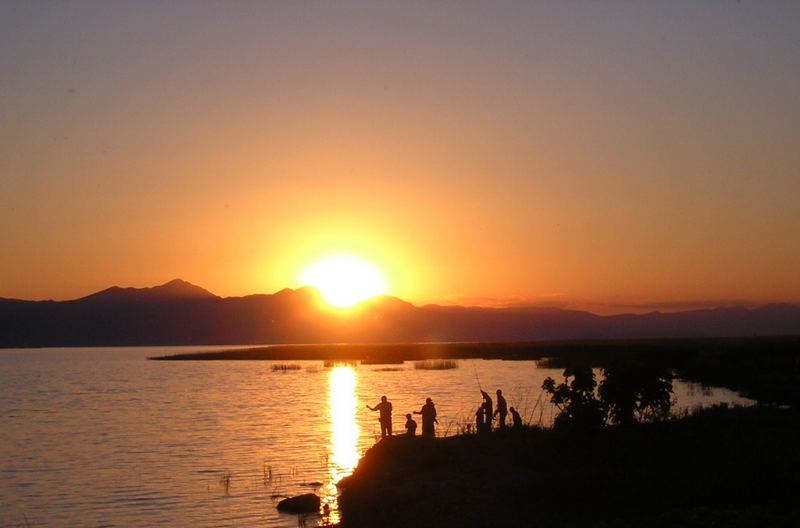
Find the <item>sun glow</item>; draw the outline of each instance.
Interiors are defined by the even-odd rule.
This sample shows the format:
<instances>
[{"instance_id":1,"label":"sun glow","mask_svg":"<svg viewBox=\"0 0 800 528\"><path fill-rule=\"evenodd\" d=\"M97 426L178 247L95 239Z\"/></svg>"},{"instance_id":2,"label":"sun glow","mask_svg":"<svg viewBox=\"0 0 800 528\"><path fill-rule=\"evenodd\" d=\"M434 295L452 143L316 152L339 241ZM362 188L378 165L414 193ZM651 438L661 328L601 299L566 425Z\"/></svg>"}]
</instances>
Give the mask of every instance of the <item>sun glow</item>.
<instances>
[{"instance_id":1,"label":"sun glow","mask_svg":"<svg viewBox=\"0 0 800 528\"><path fill-rule=\"evenodd\" d=\"M356 398L355 394L356 380L356 373L352 368L342 366L333 368L330 374L330 392L329 396L332 433L332 461L337 467L337 473L341 473L340 477L351 473L358 461L357 445L359 430L356 420Z\"/></svg>"},{"instance_id":2,"label":"sun glow","mask_svg":"<svg viewBox=\"0 0 800 528\"><path fill-rule=\"evenodd\" d=\"M331 515L329 520L335 523L339 521L338 514L338 489L336 485L341 479L351 474L358 462L359 458L357 447L360 431L356 418L356 391L357 377L356 372L352 367L342 366L336 366L329 373L329 392L330 438L328 464L329 479L322 491L322 502L330 507Z\"/></svg>"},{"instance_id":3,"label":"sun glow","mask_svg":"<svg viewBox=\"0 0 800 528\"><path fill-rule=\"evenodd\" d=\"M300 282L304 285L312 286L318 289L326 302L334 307L345 308L350 307L362 301L387 292L386 282L380 270L371 263L357 257L349 255L336 255L327 257L308 266L300 275Z\"/></svg>"}]
</instances>

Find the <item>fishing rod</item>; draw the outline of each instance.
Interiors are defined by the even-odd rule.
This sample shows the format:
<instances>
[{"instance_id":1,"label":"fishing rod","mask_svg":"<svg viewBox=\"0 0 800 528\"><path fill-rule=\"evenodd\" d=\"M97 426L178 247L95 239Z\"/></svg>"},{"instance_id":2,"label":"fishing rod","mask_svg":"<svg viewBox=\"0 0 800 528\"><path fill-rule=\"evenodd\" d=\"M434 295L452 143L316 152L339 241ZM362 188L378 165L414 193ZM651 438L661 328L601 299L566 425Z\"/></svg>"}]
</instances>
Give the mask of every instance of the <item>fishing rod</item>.
<instances>
[{"instance_id":1,"label":"fishing rod","mask_svg":"<svg viewBox=\"0 0 800 528\"><path fill-rule=\"evenodd\" d=\"M484 392L482 388L480 380L477 372L477 368L473 365L473 368L476 380L477 381L480 392Z\"/></svg>"}]
</instances>

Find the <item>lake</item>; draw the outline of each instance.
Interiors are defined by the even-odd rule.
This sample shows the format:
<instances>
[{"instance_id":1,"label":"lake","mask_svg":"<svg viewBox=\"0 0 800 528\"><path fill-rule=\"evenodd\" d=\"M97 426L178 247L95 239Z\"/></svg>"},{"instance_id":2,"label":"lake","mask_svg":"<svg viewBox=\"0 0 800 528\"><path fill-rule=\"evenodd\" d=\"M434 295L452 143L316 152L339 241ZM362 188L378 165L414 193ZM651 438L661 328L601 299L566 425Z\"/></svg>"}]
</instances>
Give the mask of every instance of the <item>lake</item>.
<instances>
[{"instance_id":1,"label":"lake","mask_svg":"<svg viewBox=\"0 0 800 528\"><path fill-rule=\"evenodd\" d=\"M509 404L518 408L526 421L548 425L555 411L544 400L540 386L547 375L560 380L561 369L538 368L533 361L461 360L455 370L416 370L411 362L400 365L324 365L322 361L297 361L298 370L273 370L281 361L208 361L154 362L146 357L204 349L200 347L154 347L150 348L113 348L0 350L0 412L4 421L0 441L0 526L259 526L298 527L297 516L276 513L275 504L281 496L317 491L332 510L328 518L308 518L306 526L338 521L335 482L352 472L362 453L379 439L378 413L369 411L385 393L393 403L395 432L402 430L405 413L420 409L427 396L435 401L439 418L438 435L454 435L471 421L480 402L479 385L491 393L502 387ZM719 403L748 405L753 402L725 389L703 387L675 381L676 410Z\"/></svg>"}]
</instances>

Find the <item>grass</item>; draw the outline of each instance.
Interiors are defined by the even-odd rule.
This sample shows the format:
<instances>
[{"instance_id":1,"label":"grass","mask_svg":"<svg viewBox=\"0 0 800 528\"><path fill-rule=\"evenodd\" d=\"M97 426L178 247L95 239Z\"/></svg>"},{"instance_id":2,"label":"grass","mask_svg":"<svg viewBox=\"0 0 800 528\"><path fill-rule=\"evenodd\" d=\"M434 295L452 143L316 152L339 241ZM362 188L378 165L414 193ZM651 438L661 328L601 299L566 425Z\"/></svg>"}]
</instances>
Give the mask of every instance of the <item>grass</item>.
<instances>
[{"instance_id":1,"label":"grass","mask_svg":"<svg viewBox=\"0 0 800 528\"><path fill-rule=\"evenodd\" d=\"M281 372L296 371L301 370L302 367L298 364L292 363L281 363L277 364L273 364L271 368L273 372Z\"/></svg>"},{"instance_id":2,"label":"grass","mask_svg":"<svg viewBox=\"0 0 800 528\"><path fill-rule=\"evenodd\" d=\"M414 368L417 370L446 370L458 368L458 361L452 360L425 360L421 361L414 361Z\"/></svg>"}]
</instances>

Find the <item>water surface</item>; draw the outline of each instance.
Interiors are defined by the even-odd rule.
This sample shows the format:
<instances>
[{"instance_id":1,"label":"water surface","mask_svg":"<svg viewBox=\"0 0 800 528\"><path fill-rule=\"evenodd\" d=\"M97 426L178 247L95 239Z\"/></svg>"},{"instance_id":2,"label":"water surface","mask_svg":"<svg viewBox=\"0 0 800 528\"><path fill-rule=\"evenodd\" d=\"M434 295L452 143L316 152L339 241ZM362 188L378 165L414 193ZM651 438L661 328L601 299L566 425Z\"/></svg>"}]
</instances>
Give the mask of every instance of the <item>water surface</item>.
<instances>
[{"instance_id":1,"label":"water surface","mask_svg":"<svg viewBox=\"0 0 800 528\"><path fill-rule=\"evenodd\" d=\"M153 362L145 357L199 349L175 347L0 350L0 415L4 421L0 443L0 526L298 526L298 517L275 512L278 496L317 491L332 510L330 517L309 519L307 525L338 521L335 481L351 473L362 453L379 438L378 413L367 410L385 393L394 404L394 429L402 428L405 413L420 409L427 396L437 404L440 435L453 435L470 422L480 401L479 386L491 392L502 387L510 405L519 408L525 420L546 425L553 420L553 408L544 401L540 386L547 375L559 379L562 370L537 368L533 361L461 360L456 370L415 370L410 362L403 365L339 365L326 368L321 361L298 361L299 371L272 371L276 361ZM750 401L724 389L703 389L681 382L674 383L678 409L721 402L746 404Z\"/></svg>"}]
</instances>

